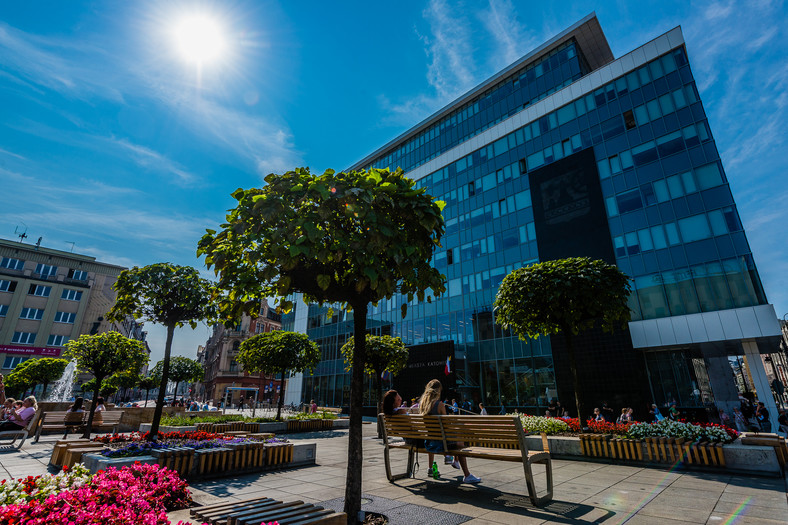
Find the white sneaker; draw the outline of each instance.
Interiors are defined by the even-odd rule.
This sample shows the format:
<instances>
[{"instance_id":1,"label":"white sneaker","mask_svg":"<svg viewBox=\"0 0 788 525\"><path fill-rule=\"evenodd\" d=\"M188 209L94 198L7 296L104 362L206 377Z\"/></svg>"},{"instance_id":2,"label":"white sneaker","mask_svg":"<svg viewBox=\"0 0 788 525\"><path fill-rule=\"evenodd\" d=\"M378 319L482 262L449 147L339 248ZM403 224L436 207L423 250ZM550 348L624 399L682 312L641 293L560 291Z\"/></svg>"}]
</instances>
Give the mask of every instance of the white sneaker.
<instances>
[{"instance_id":1,"label":"white sneaker","mask_svg":"<svg viewBox=\"0 0 788 525\"><path fill-rule=\"evenodd\" d=\"M456 469L460 469L461 467L459 461L456 459L454 459L454 460L451 464L452 467Z\"/></svg>"},{"instance_id":2,"label":"white sneaker","mask_svg":"<svg viewBox=\"0 0 788 525\"><path fill-rule=\"evenodd\" d=\"M479 478L471 474L468 474L470 475L464 477L463 482L463 483L476 484L481 482L481 478Z\"/></svg>"}]
</instances>

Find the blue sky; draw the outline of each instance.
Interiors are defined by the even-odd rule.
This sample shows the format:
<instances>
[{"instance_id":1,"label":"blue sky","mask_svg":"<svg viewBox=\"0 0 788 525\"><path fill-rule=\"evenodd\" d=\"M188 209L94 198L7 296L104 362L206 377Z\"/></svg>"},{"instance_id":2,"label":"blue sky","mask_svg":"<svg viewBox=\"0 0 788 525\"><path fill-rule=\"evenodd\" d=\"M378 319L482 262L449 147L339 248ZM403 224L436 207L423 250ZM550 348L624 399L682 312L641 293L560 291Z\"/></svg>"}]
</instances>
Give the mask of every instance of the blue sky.
<instances>
[{"instance_id":1,"label":"blue sky","mask_svg":"<svg viewBox=\"0 0 788 525\"><path fill-rule=\"evenodd\" d=\"M35 2L4 4L0 32L0 238L14 238L15 228L26 226L30 241L42 236L44 246L92 255L103 261L128 266L167 261L204 268L195 256L195 245L204 230L220 223L235 188L259 185L265 174L304 165L316 170L345 168L595 9L616 58L680 24L684 31L689 57L766 291L779 316L788 311L786 228L788 224L788 185L785 173L788 112L787 16L784 2L515 2L508 0L453 2L439 0L420 2ZM225 40L215 59L199 67L182 56L172 36L183 20L199 14L217 23ZM208 336L208 327L176 334L174 354L192 356ZM163 330L148 325L154 361L162 356Z\"/></svg>"}]
</instances>

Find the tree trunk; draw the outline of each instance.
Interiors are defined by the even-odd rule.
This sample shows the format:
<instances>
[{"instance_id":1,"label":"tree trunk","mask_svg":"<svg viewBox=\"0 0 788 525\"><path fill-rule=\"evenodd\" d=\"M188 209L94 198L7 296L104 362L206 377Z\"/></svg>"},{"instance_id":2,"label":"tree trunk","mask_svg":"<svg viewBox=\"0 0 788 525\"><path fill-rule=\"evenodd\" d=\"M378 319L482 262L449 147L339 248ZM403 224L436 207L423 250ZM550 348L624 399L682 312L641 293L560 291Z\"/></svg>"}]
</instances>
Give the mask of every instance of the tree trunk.
<instances>
[{"instance_id":1,"label":"tree trunk","mask_svg":"<svg viewBox=\"0 0 788 525\"><path fill-rule=\"evenodd\" d=\"M178 388L180 381L176 381L175 383L175 387L173 396L173 400L174 402L177 401L177 394Z\"/></svg>"},{"instance_id":2,"label":"tree trunk","mask_svg":"<svg viewBox=\"0 0 788 525\"><path fill-rule=\"evenodd\" d=\"M167 327L167 334L165 346L165 350L162 369L162 374L157 402L154 413L150 432L148 438L149 441L155 441L157 437L160 420L162 415L170 365L171 349L175 325L170 323Z\"/></svg>"},{"instance_id":3,"label":"tree trunk","mask_svg":"<svg viewBox=\"0 0 788 525\"><path fill-rule=\"evenodd\" d=\"M281 374L280 385L280 394L278 399L277 412L276 420L281 422L281 411L283 406L283 402L285 393L285 370L282 370Z\"/></svg>"},{"instance_id":4,"label":"tree trunk","mask_svg":"<svg viewBox=\"0 0 788 525\"><path fill-rule=\"evenodd\" d=\"M43 387L41 397L42 402L46 397L46 392L48 385L48 381L44 381L43 383Z\"/></svg>"},{"instance_id":5,"label":"tree trunk","mask_svg":"<svg viewBox=\"0 0 788 525\"><path fill-rule=\"evenodd\" d=\"M569 356L569 363L572 376L574 393L580 428L580 433L583 433L584 424L583 409L580 398L579 391L580 387L576 362L573 335L569 329L562 329L565 339Z\"/></svg>"},{"instance_id":6,"label":"tree trunk","mask_svg":"<svg viewBox=\"0 0 788 525\"><path fill-rule=\"evenodd\" d=\"M86 426L85 431L82 437L86 439L90 439L96 406L96 401L99 396L99 392L103 378L96 376L95 379L95 385L93 393L93 399L91 403L91 408L89 413L88 420Z\"/></svg>"},{"instance_id":7,"label":"tree trunk","mask_svg":"<svg viewBox=\"0 0 788 525\"><path fill-rule=\"evenodd\" d=\"M382 371L375 370L376 400L376 404L377 408L376 415L382 412L382 382L381 375ZM382 424L379 418L377 420L377 434L379 439L382 439L383 435L383 429Z\"/></svg>"},{"instance_id":8,"label":"tree trunk","mask_svg":"<svg viewBox=\"0 0 788 525\"><path fill-rule=\"evenodd\" d=\"M146 389L145 405L143 406L147 407L147 404L149 396L149 389Z\"/></svg>"},{"instance_id":9,"label":"tree trunk","mask_svg":"<svg viewBox=\"0 0 788 525\"><path fill-rule=\"evenodd\" d=\"M344 511L348 517L348 525L357 523L361 509L362 468L363 460L362 437L362 411L364 387L364 369L366 358L366 318L368 307L367 302L359 304L351 304L354 314L354 347L352 369L350 404L350 417L348 447L348 455Z\"/></svg>"}]
</instances>

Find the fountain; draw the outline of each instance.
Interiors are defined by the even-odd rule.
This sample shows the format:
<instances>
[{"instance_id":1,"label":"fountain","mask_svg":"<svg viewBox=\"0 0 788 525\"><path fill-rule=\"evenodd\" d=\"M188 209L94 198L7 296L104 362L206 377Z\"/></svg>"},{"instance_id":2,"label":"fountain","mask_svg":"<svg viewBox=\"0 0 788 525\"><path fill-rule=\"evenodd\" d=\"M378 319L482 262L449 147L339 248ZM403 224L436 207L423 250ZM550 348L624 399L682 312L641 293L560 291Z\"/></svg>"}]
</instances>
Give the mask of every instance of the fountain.
<instances>
[{"instance_id":1,"label":"fountain","mask_svg":"<svg viewBox=\"0 0 788 525\"><path fill-rule=\"evenodd\" d=\"M52 402L67 402L71 400L74 381L76 376L76 367L77 365L75 360L71 360L66 367L61 377L55 382L49 395L47 401Z\"/></svg>"}]
</instances>

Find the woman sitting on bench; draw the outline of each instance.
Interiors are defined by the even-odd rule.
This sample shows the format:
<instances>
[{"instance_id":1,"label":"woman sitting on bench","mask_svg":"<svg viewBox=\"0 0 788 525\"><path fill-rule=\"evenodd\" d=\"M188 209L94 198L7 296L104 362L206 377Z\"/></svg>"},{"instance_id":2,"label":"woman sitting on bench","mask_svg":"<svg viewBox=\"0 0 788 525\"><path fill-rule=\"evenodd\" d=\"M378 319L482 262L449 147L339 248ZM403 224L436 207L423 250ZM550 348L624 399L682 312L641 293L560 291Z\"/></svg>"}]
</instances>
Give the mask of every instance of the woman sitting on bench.
<instances>
[{"instance_id":1,"label":"woman sitting on bench","mask_svg":"<svg viewBox=\"0 0 788 525\"><path fill-rule=\"evenodd\" d=\"M442 385L439 380L433 379L427 385L424 392L419 401L419 413L422 415L447 415L445 404L440 401L442 390ZM462 468L464 476L463 483L480 483L481 479L471 474L468 469L466 458L461 456L455 456L455 461L451 464L455 468ZM443 441L425 440L425 448L428 452L428 456L429 464L432 465L433 461L434 453L444 453L443 445ZM448 443L447 446L451 449L459 449L464 447L464 443L459 442L457 443Z\"/></svg>"},{"instance_id":2,"label":"woman sitting on bench","mask_svg":"<svg viewBox=\"0 0 788 525\"><path fill-rule=\"evenodd\" d=\"M64 425L66 428L63 438L67 437L69 431L73 428L78 429L82 426L82 422L84 414L83 401L83 397L76 397L74 403L67 412L64 417Z\"/></svg>"},{"instance_id":3,"label":"woman sitting on bench","mask_svg":"<svg viewBox=\"0 0 788 525\"><path fill-rule=\"evenodd\" d=\"M0 423L0 432L5 431L12 431L24 429L31 421L37 409L37 402L35 396L29 396L23 400L21 408L12 408L6 421Z\"/></svg>"}]
</instances>

